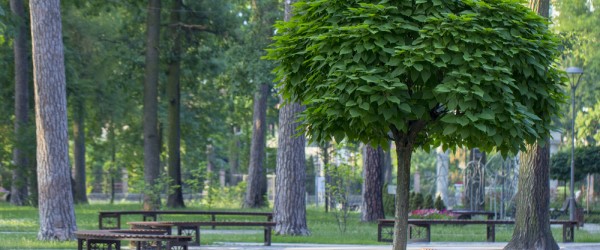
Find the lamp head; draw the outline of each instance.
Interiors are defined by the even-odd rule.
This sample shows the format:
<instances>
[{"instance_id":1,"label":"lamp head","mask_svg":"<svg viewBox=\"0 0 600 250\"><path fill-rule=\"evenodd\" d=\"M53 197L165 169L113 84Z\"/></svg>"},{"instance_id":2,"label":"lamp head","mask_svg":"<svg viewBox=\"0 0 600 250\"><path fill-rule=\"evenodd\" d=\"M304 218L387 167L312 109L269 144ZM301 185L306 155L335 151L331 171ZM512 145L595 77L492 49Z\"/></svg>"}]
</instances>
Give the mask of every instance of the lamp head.
<instances>
[{"instance_id":1,"label":"lamp head","mask_svg":"<svg viewBox=\"0 0 600 250\"><path fill-rule=\"evenodd\" d=\"M578 67L569 67L566 69L566 73L570 74L571 75L580 75L584 73L583 69Z\"/></svg>"}]
</instances>

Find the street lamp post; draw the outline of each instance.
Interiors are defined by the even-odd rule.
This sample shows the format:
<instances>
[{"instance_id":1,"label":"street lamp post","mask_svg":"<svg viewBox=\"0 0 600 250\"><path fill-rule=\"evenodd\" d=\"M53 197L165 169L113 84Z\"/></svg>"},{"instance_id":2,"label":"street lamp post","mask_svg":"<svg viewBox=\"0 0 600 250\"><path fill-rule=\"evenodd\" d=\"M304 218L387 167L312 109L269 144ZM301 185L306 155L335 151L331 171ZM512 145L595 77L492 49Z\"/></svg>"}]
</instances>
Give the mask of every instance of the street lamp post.
<instances>
[{"instance_id":1,"label":"street lamp post","mask_svg":"<svg viewBox=\"0 0 600 250\"><path fill-rule=\"evenodd\" d=\"M571 141L572 145L571 150L571 155L570 178L570 190L569 207L570 217L569 215L571 221L576 220L575 210L576 206L574 191L574 176L575 168L574 164L575 160L574 150L575 146L575 120L576 116L575 95L576 90L582 75L584 73L582 68L574 67L569 67L565 70L569 76L571 91L572 117L571 121L572 135Z\"/></svg>"}]
</instances>

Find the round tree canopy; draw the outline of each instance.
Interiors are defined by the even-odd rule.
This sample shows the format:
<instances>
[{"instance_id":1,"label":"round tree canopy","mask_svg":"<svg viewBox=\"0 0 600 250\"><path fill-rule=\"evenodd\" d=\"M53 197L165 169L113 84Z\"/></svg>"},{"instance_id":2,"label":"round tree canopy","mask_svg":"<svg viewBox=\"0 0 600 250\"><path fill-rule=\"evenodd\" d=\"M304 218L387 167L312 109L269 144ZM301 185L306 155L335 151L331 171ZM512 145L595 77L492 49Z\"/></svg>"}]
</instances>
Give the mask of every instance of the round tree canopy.
<instances>
[{"instance_id":1,"label":"round tree canopy","mask_svg":"<svg viewBox=\"0 0 600 250\"><path fill-rule=\"evenodd\" d=\"M313 140L341 139L347 137L386 146L389 131L396 130L405 135L416 134L415 144L428 148L443 143L447 146L463 145L487 150L495 148L503 152L517 152L524 144L549 135L550 118L559 111L558 105L564 97L560 85L567 78L552 64L557 52L557 40L547 28L547 22L517 0L474 0L454 1L432 0L400 1L316 0L298 2L294 7L294 17L288 22L278 22L275 40L266 58L280 62L277 71L282 94L287 100L300 101L307 106L302 119Z\"/></svg>"}]
</instances>

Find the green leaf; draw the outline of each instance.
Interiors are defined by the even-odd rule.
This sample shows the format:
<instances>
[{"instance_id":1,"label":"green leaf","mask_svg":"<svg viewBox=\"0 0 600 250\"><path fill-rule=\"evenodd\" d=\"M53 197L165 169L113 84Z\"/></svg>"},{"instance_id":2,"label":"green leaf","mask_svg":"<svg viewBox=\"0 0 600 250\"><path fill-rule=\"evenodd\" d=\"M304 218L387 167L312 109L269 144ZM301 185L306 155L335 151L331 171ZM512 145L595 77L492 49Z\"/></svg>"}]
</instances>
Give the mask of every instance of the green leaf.
<instances>
[{"instance_id":1,"label":"green leaf","mask_svg":"<svg viewBox=\"0 0 600 250\"><path fill-rule=\"evenodd\" d=\"M399 105L399 109L407 113L411 113L411 109L410 105L407 104L407 103L403 103Z\"/></svg>"},{"instance_id":2,"label":"green leaf","mask_svg":"<svg viewBox=\"0 0 600 250\"><path fill-rule=\"evenodd\" d=\"M369 103L367 102L363 102L358 106L362 109L368 111L370 108Z\"/></svg>"},{"instance_id":3,"label":"green leaf","mask_svg":"<svg viewBox=\"0 0 600 250\"><path fill-rule=\"evenodd\" d=\"M449 135L453 133L457 130L457 127L454 125L449 124L447 125L446 125L443 131L443 135Z\"/></svg>"},{"instance_id":4,"label":"green leaf","mask_svg":"<svg viewBox=\"0 0 600 250\"><path fill-rule=\"evenodd\" d=\"M368 82L375 83L379 83L380 79L379 77L372 75L362 75L364 76L360 76L360 78Z\"/></svg>"},{"instance_id":5,"label":"green leaf","mask_svg":"<svg viewBox=\"0 0 600 250\"><path fill-rule=\"evenodd\" d=\"M360 111L354 108L351 108L349 111L349 112L352 118L353 116L353 118L360 117L361 115L361 113L359 112Z\"/></svg>"},{"instance_id":6,"label":"green leaf","mask_svg":"<svg viewBox=\"0 0 600 250\"><path fill-rule=\"evenodd\" d=\"M413 66L417 71L421 72L423 69L423 65L419 64L414 64Z\"/></svg>"}]
</instances>

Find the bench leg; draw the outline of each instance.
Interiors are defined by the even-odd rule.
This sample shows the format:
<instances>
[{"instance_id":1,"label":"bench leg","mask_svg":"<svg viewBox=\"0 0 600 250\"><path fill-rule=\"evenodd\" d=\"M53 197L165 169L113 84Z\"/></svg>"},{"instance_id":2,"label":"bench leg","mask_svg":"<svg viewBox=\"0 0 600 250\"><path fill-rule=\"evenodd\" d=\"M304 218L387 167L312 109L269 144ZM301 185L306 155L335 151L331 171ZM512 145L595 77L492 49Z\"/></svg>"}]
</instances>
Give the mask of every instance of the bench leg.
<instances>
[{"instance_id":1,"label":"bench leg","mask_svg":"<svg viewBox=\"0 0 600 250\"><path fill-rule=\"evenodd\" d=\"M198 226L178 226L178 235L192 235L192 234L196 237L193 239L191 244L195 245L200 246L200 227Z\"/></svg>"},{"instance_id":2,"label":"bench leg","mask_svg":"<svg viewBox=\"0 0 600 250\"><path fill-rule=\"evenodd\" d=\"M567 243L574 242L574 225L572 224L563 224L563 242Z\"/></svg>"},{"instance_id":3,"label":"bench leg","mask_svg":"<svg viewBox=\"0 0 600 250\"><path fill-rule=\"evenodd\" d=\"M490 242L495 242L495 224L487 224L487 241Z\"/></svg>"},{"instance_id":4,"label":"bench leg","mask_svg":"<svg viewBox=\"0 0 600 250\"><path fill-rule=\"evenodd\" d=\"M264 232L264 245L267 246L271 246L271 231L272 233L271 227L265 227Z\"/></svg>"}]
</instances>

